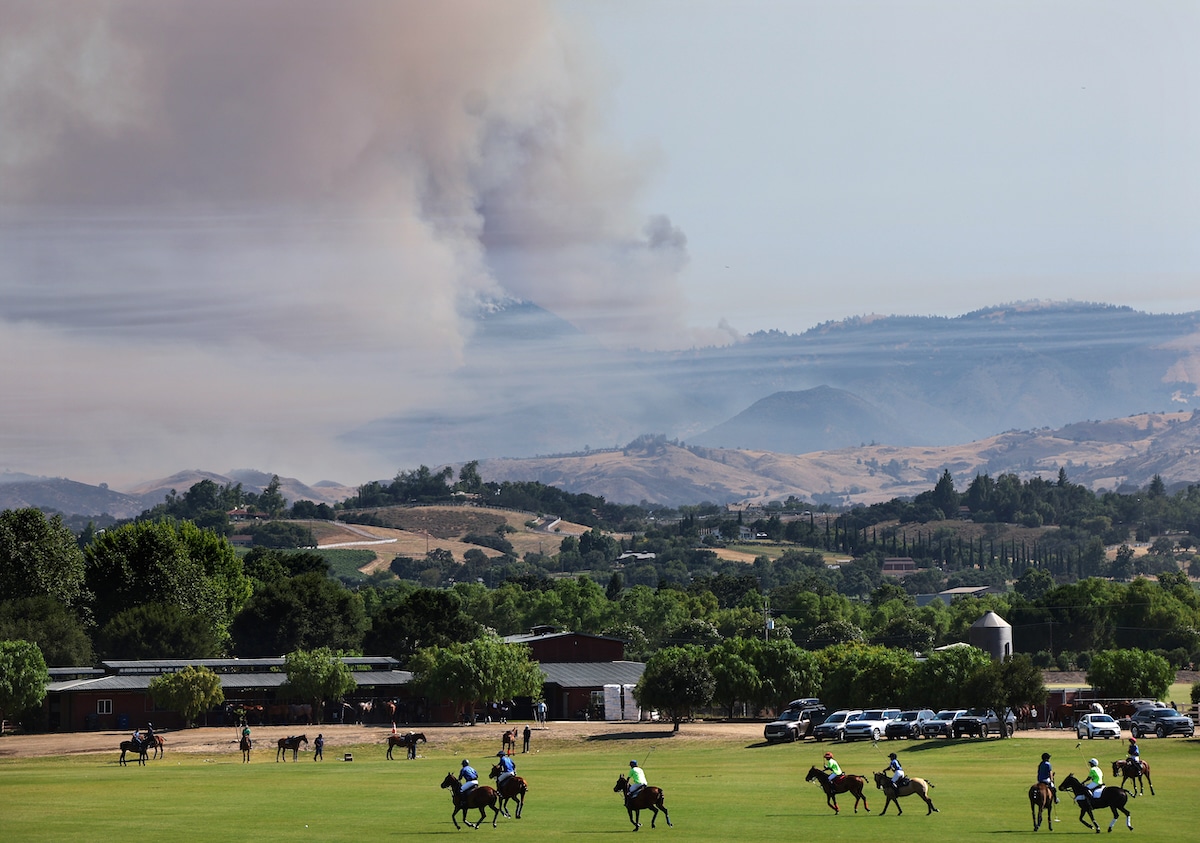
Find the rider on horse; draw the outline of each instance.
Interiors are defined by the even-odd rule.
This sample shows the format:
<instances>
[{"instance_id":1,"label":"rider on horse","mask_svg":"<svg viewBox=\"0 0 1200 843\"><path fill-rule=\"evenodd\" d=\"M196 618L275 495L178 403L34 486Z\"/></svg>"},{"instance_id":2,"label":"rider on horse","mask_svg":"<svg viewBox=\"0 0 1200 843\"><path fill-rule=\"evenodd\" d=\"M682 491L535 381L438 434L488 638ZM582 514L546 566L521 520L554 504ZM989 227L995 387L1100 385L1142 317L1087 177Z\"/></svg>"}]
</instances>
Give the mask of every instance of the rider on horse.
<instances>
[{"instance_id":1,"label":"rider on horse","mask_svg":"<svg viewBox=\"0 0 1200 843\"><path fill-rule=\"evenodd\" d=\"M890 776L892 784L897 787L901 786L907 779L895 752L889 753L889 763L883 772Z\"/></svg>"},{"instance_id":2,"label":"rider on horse","mask_svg":"<svg viewBox=\"0 0 1200 843\"><path fill-rule=\"evenodd\" d=\"M1099 799L1104 788L1103 781L1103 775L1096 757L1089 760L1089 768L1087 779L1084 784L1087 789L1089 798L1095 799Z\"/></svg>"},{"instance_id":3,"label":"rider on horse","mask_svg":"<svg viewBox=\"0 0 1200 843\"><path fill-rule=\"evenodd\" d=\"M647 785L647 780L643 769L638 764L636 760L629 761L630 770L628 779L629 783L629 788L627 796L631 798L636 795L639 790Z\"/></svg>"},{"instance_id":4,"label":"rider on horse","mask_svg":"<svg viewBox=\"0 0 1200 843\"><path fill-rule=\"evenodd\" d=\"M1130 736L1127 757L1127 762L1135 768L1139 770L1141 765L1140 752L1136 738Z\"/></svg>"},{"instance_id":5,"label":"rider on horse","mask_svg":"<svg viewBox=\"0 0 1200 843\"><path fill-rule=\"evenodd\" d=\"M1044 752L1041 757L1041 761L1037 770L1037 782L1048 785L1053 795L1055 804L1058 804L1057 789L1054 783L1054 774L1050 762L1051 754Z\"/></svg>"},{"instance_id":6,"label":"rider on horse","mask_svg":"<svg viewBox=\"0 0 1200 843\"><path fill-rule=\"evenodd\" d=\"M475 769L470 766L469 760L463 759L461 769L457 779L462 782L461 793L465 793L478 784L478 775Z\"/></svg>"},{"instance_id":7,"label":"rider on horse","mask_svg":"<svg viewBox=\"0 0 1200 843\"><path fill-rule=\"evenodd\" d=\"M823 769L828 772L828 780L831 785L838 777L843 775L842 769L830 751L824 754L825 765Z\"/></svg>"},{"instance_id":8,"label":"rider on horse","mask_svg":"<svg viewBox=\"0 0 1200 843\"><path fill-rule=\"evenodd\" d=\"M510 756L503 751L499 751L496 756L500 759L497 765L500 771L497 777L497 786L500 787L509 778L515 775L515 764Z\"/></svg>"}]
</instances>

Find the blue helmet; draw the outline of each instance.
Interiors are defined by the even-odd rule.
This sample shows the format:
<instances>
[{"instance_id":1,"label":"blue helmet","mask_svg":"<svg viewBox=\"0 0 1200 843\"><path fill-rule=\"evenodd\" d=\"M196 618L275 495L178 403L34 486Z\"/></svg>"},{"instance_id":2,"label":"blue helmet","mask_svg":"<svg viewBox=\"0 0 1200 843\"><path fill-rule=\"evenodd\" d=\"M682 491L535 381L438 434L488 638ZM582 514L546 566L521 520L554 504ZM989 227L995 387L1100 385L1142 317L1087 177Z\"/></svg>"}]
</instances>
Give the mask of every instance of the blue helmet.
<instances>
[{"instance_id":1,"label":"blue helmet","mask_svg":"<svg viewBox=\"0 0 1200 843\"><path fill-rule=\"evenodd\" d=\"M632 759L629 763L629 764L631 768L636 767L638 766L637 761Z\"/></svg>"}]
</instances>

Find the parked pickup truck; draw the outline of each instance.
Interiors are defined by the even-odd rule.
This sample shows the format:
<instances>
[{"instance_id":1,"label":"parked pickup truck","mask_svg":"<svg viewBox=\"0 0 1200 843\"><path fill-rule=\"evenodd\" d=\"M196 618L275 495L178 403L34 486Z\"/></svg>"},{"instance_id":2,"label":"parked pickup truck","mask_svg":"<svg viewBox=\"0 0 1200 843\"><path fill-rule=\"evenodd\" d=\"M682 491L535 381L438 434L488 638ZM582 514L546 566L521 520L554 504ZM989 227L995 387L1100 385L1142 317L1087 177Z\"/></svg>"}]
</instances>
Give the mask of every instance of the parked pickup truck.
<instances>
[{"instance_id":1,"label":"parked pickup truck","mask_svg":"<svg viewBox=\"0 0 1200 843\"><path fill-rule=\"evenodd\" d=\"M1010 737L1014 734L1016 719L1015 715L1009 710L1003 722L993 709L972 708L968 710L953 721L952 728L953 737L960 738L966 735L985 738L992 734L1000 734L1002 730L1006 736Z\"/></svg>"}]
</instances>

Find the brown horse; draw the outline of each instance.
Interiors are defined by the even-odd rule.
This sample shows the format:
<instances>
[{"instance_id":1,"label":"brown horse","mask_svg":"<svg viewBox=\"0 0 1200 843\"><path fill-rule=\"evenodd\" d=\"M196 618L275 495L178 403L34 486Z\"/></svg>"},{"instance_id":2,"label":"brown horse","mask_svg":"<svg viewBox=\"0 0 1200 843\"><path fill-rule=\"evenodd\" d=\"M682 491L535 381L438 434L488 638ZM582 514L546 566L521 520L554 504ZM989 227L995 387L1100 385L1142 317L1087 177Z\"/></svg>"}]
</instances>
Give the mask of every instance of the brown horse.
<instances>
[{"instance_id":1,"label":"brown horse","mask_svg":"<svg viewBox=\"0 0 1200 843\"><path fill-rule=\"evenodd\" d=\"M1127 827L1132 831L1133 827L1130 813L1125 806L1129 798L1127 792L1120 787L1111 786L1102 788L1100 796L1096 797L1090 796L1086 787L1071 773L1060 784L1060 790L1068 790L1075 795L1075 800L1080 809L1079 823L1100 832L1093 813L1093 808L1110 808L1113 818L1108 829L1110 833L1118 818L1118 810L1125 815ZM1085 819L1085 814L1091 821Z\"/></svg>"},{"instance_id":2,"label":"brown horse","mask_svg":"<svg viewBox=\"0 0 1200 843\"><path fill-rule=\"evenodd\" d=\"M249 735L244 735L240 738L239 745L242 755L242 759L243 763L248 763L250 760L250 755L252 747L252 741Z\"/></svg>"},{"instance_id":3,"label":"brown horse","mask_svg":"<svg viewBox=\"0 0 1200 843\"><path fill-rule=\"evenodd\" d=\"M520 819L522 815L523 805L527 791L527 783L523 778L514 774L510 776L502 782L498 781L501 773L500 764L492 765L489 777L497 780L497 791L500 797L500 809L504 816L510 817L506 804L511 800L516 800L515 818Z\"/></svg>"},{"instance_id":4,"label":"brown horse","mask_svg":"<svg viewBox=\"0 0 1200 843\"><path fill-rule=\"evenodd\" d=\"M309 741L305 735L298 736L290 736L278 739L277 744L277 762L281 760L286 761L286 752L290 749L292 752L294 761L298 760L298 750L300 745L303 744L307 747Z\"/></svg>"},{"instance_id":5,"label":"brown horse","mask_svg":"<svg viewBox=\"0 0 1200 843\"><path fill-rule=\"evenodd\" d=\"M927 805L927 816L932 813L939 812L928 796L928 791L934 786L922 778L911 778L899 785L894 784L889 776L881 772L876 772L874 776L877 789L882 789L886 797L885 808L881 811L880 816L885 815L889 805L894 802L897 806L898 815L902 814L902 809L898 800L902 797L915 794L919 796Z\"/></svg>"},{"instance_id":6,"label":"brown horse","mask_svg":"<svg viewBox=\"0 0 1200 843\"><path fill-rule=\"evenodd\" d=\"M859 800L862 801L866 811L870 810L864 790L867 781L864 777L844 774L836 778L833 783L829 782L828 775L822 770L813 765L804 779L808 782L818 780L827 796L827 803L836 813L840 813L840 808L837 803L836 794L850 792L855 796L854 810L857 814Z\"/></svg>"},{"instance_id":7,"label":"brown horse","mask_svg":"<svg viewBox=\"0 0 1200 843\"><path fill-rule=\"evenodd\" d=\"M386 756L387 760L393 760L393 749L398 746L407 748L407 758L413 761L416 757L416 744L419 742L427 742L426 736L422 733L410 731L404 734L394 735L389 735L387 743L387 749Z\"/></svg>"},{"instance_id":8,"label":"brown horse","mask_svg":"<svg viewBox=\"0 0 1200 843\"><path fill-rule=\"evenodd\" d=\"M137 753L139 765L144 766L147 761L148 742L144 741L135 742L130 740L120 742L120 755L118 763L123 766L127 765L126 752Z\"/></svg>"},{"instance_id":9,"label":"brown horse","mask_svg":"<svg viewBox=\"0 0 1200 843\"><path fill-rule=\"evenodd\" d=\"M1059 728L1069 728L1074 725L1075 719L1075 706L1070 703L1065 703L1057 707L1053 713L1049 724Z\"/></svg>"},{"instance_id":10,"label":"brown horse","mask_svg":"<svg viewBox=\"0 0 1200 843\"><path fill-rule=\"evenodd\" d=\"M502 751L512 753L516 752L517 737L519 733L517 728L513 728L502 733Z\"/></svg>"},{"instance_id":11,"label":"brown horse","mask_svg":"<svg viewBox=\"0 0 1200 843\"><path fill-rule=\"evenodd\" d=\"M669 828L673 826L664 803L664 792L659 788L648 785L644 786L631 796L630 792L630 783L626 775L620 774L613 790L624 795L625 806L635 831L640 829L640 810L647 809L652 811L651 827L654 828L658 813L662 812Z\"/></svg>"},{"instance_id":12,"label":"brown horse","mask_svg":"<svg viewBox=\"0 0 1200 843\"><path fill-rule=\"evenodd\" d=\"M1039 782L1029 787L1029 798L1034 832L1038 831L1043 821L1043 814L1049 819L1053 810L1053 793L1049 785L1043 782ZM1048 830L1053 830L1052 824L1048 823Z\"/></svg>"},{"instance_id":13,"label":"brown horse","mask_svg":"<svg viewBox=\"0 0 1200 843\"><path fill-rule=\"evenodd\" d=\"M154 735L142 739L147 746L148 751L153 749L152 759L156 759L165 754L164 740L158 735Z\"/></svg>"},{"instance_id":14,"label":"brown horse","mask_svg":"<svg viewBox=\"0 0 1200 843\"><path fill-rule=\"evenodd\" d=\"M1126 782L1132 779L1134 783L1130 793L1134 797L1144 793L1143 778L1150 787L1151 795L1155 795L1150 773L1150 767L1145 761L1124 759L1119 759L1112 762L1113 776L1122 775L1121 788L1125 787Z\"/></svg>"},{"instance_id":15,"label":"brown horse","mask_svg":"<svg viewBox=\"0 0 1200 843\"><path fill-rule=\"evenodd\" d=\"M486 808L490 807L493 812L493 827L496 827L499 814L499 796L493 788L483 785L476 785L465 792L453 773L449 773L440 786L451 790L453 803L452 820L456 828L460 828L456 816L461 810L466 824L477 829L486 818ZM468 820L468 812L472 809L478 809L480 813L479 821L473 824Z\"/></svg>"},{"instance_id":16,"label":"brown horse","mask_svg":"<svg viewBox=\"0 0 1200 843\"><path fill-rule=\"evenodd\" d=\"M1036 831L1042 827L1042 814L1048 821L1054 811L1054 791L1050 790L1050 785L1043 782L1039 782L1030 788L1030 816L1033 820L1033 830ZM1047 822L1045 828L1054 831L1054 826Z\"/></svg>"}]
</instances>

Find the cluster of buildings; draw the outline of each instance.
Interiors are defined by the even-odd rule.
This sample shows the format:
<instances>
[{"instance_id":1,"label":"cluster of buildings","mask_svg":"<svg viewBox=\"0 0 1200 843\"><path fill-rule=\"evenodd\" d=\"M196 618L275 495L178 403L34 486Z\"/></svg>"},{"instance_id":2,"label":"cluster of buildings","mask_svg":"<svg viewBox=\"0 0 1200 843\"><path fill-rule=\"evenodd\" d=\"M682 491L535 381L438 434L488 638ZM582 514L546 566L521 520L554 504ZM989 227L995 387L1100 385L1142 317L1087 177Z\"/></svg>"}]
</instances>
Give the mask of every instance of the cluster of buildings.
<instances>
[{"instance_id":1,"label":"cluster of buildings","mask_svg":"<svg viewBox=\"0 0 1200 843\"><path fill-rule=\"evenodd\" d=\"M247 659L151 660L110 660L93 667L52 668L43 709L47 727L53 731L124 730L152 723L159 729L183 728L181 714L156 707L147 690L154 678L192 666L210 668L220 679L226 704L201 716L197 725L225 725L234 723L244 713L250 721L265 725L289 725L316 715L286 696L284 657ZM546 676L542 691L548 720L585 719L635 720L641 717L631 693L646 665L624 659L624 642L618 638L560 631L545 626L503 640L527 645ZM357 686L341 700L328 701L320 722L453 722L457 716L448 702L422 698L412 686L413 676L392 657L343 657ZM514 719L533 719L534 698L512 699L510 714Z\"/></svg>"}]
</instances>

